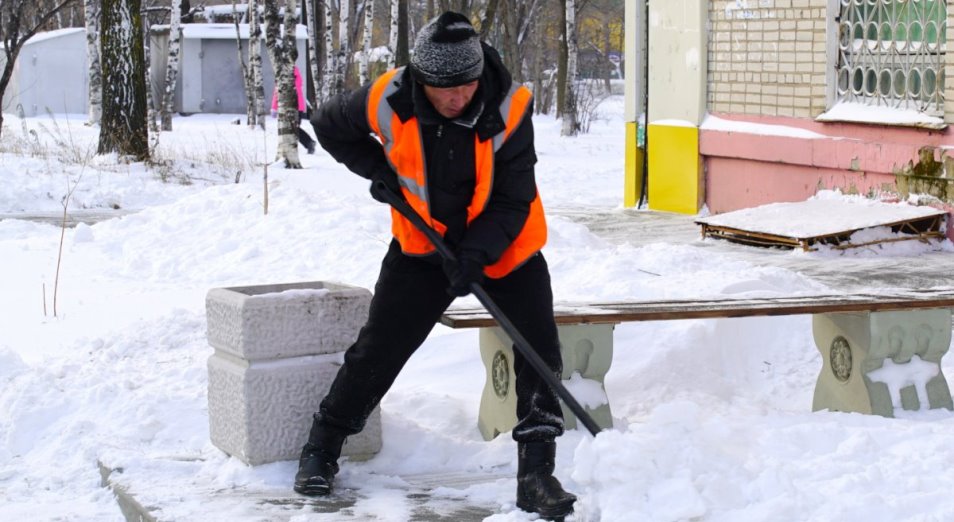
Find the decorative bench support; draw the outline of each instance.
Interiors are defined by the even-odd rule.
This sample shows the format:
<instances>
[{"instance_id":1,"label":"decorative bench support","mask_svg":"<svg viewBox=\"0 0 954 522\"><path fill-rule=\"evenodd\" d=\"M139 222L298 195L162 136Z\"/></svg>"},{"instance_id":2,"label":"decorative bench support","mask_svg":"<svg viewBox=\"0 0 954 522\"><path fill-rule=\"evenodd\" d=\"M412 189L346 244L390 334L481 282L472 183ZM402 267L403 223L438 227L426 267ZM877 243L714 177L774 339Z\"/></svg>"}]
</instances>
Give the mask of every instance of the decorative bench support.
<instances>
[{"instance_id":1,"label":"decorative bench support","mask_svg":"<svg viewBox=\"0 0 954 522\"><path fill-rule=\"evenodd\" d=\"M509 431L516 425L516 397L512 342L500 327L484 327L479 330L480 353L487 372L485 384L481 399L478 421L478 426L484 439L491 440L500 433ZM604 378L611 365L613 346L613 324L597 324L591 325L578 324L574 325L557 325L563 363L562 379L567 380L576 374L598 384L604 399L600 405L581 403L600 428L612 427L612 417L604 386ZM577 428L577 419L567 407L562 405L566 429ZM572 394L573 385L567 385Z\"/></svg>"},{"instance_id":2,"label":"decorative bench support","mask_svg":"<svg viewBox=\"0 0 954 522\"><path fill-rule=\"evenodd\" d=\"M951 309L942 309L853 313L817 314L813 316L814 339L822 356L823 366L817 382L812 410L850 411L892 417L897 410L954 409L949 388L941 369L941 359L948 351L951 340Z\"/></svg>"},{"instance_id":3,"label":"decorative bench support","mask_svg":"<svg viewBox=\"0 0 954 522\"><path fill-rule=\"evenodd\" d=\"M208 360L209 383L208 387L210 438L215 446L251 465L298 458L302 446L307 439L312 417L342 363L342 354L354 341L368 314L372 293L362 288L327 282L296 283L211 289L206 297L208 341L215 351ZM369 458L381 449L380 409L375 409L362 433L347 439L342 454L355 458Z\"/></svg>"},{"instance_id":4,"label":"decorative bench support","mask_svg":"<svg viewBox=\"0 0 954 522\"><path fill-rule=\"evenodd\" d=\"M615 324L633 321L728 318L812 314L815 343L822 354L823 366L816 387L812 408L867 413L893 417L896 411L942 408L953 409L950 391L941 370L941 360L951 343L951 312L954 307L954 287L878 294L824 295L740 299L680 300L572 304L556 307L555 312L564 363L563 380L572 394L574 386L574 371L597 383L604 395L603 379L610 366L613 350L612 330ZM448 309L440 321L451 328L480 328L480 351L488 373L481 403L478 425L485 440L510 430L516 424L513 358L510 342L485 309ZM607 400L589 411L601 428L613 425ZM567 428L575 427L577 421L564 406Z\"/></svg>"}]
</instances>

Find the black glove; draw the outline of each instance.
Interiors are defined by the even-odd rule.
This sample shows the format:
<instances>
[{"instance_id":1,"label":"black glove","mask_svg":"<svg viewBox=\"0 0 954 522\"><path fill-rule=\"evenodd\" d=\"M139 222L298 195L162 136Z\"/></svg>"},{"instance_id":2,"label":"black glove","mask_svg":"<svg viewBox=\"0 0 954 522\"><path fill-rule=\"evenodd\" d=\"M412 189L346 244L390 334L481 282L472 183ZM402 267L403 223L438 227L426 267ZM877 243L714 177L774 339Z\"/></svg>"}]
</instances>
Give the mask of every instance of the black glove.
<instances>
[{"instance_id":1,"label":"black glove","mask_svg":"<svg viewBox=\"0 0 954 522\"><path fill-rule=\"evenodd\" d=\"M463 297L470 293L470 287L471 283L480 283L484 280L483 264L479 261L472 254L460 253L456 262L444 261L443 268L451 285L446 289L449 295L457 297Z\"/></svg>"},{"instance_id":2,"label":"black glove","mask_svg":"<svg viewBox=\"0 0 954 522\"><path fill-rule=\"evenodd\" d=\"M387 189L403 199L403 195L398 182L397 175L394 171L389 168L385 169L381 169L372 174L371 178L372 184L370 191L373 198L377 201L383 203L389 203L374 188L374 183L381 182L387 187Z\"/></svg>"}]
</instances>

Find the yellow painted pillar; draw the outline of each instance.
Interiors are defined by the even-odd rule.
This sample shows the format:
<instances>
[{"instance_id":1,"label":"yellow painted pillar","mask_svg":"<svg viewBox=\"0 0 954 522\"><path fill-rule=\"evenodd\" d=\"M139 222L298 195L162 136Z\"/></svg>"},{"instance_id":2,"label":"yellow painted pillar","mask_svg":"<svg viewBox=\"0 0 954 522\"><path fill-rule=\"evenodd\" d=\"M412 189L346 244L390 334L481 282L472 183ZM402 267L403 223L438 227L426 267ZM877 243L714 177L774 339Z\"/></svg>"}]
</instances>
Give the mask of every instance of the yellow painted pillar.
<instances>
[{"instance_id":1,"label":"yellow painted pillar","mask_svg":"<svg viewBox=\"0 0 954 522\"><path fill-rule=\"evenodd\" d=\"M651 209L688 214L696 214L704 202L704 178L701 157L699 153L699 130L697 126L682 122L670 120L662 120L648 125L647 129L648 169L649 173L648 200Z\"/></svg>"},{"instance_id":2,"label":"yellow painted pillar","mask_svg":"<svg viewBox=\"0 0 954 522\"><path fill-rule=\"evenodd\" d=\"M624 39L625 97L624 114L625 120L624 207L636 207L642 198L643 180L645 174L645 151L639 147L638 138L641 115L644 123L646 84L645 72L646 56L646 0L625 0L624 22L625 26Z\"/></svg>"},{"instance_id":3,"label":"yellow painted pillar","mask_svg":"<svg viewBox=\"0 0 954 522\"><path fill-rule=\"evenodd\" d=\"M642 196L644 169L644 161L645 155L642 149L638 148L638 127L639 123L635 121L627 121L625 125L625 160L624 167L625 171L624 182L624 207L634 207L638 205Z\"/></svg>"},{"instance_id":4,"label":"yellow painted pillar","mask_svg":"<svg viewBox=\"0 0 954 522\"><path fill-rule=\"evenodd\" d=\"M649 33L648 56L650 73L648 80L649 95L647 129L648 181L648 199L650 209L691 214L696 214L705 202L703 169L699 148L699 128L705 113L707 58L706 23L708 2L704 0L668 0L664 2L649 2Z\"/></svg>"}]
</instances>

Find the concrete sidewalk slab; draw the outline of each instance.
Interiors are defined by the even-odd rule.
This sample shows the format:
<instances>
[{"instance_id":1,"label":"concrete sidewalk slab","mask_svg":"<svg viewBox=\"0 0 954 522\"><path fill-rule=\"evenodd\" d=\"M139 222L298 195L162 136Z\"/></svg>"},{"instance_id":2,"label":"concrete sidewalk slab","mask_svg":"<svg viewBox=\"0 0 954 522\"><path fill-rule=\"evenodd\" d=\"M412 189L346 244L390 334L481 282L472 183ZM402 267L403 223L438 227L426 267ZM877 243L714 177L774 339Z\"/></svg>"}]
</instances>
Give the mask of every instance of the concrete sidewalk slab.
<instances>
[{"instance_id":1,"label":"concrete sidewalk slab","mask_svg":"<svg viewBox=\"0 0 954 522\"><path fill-rule=\"evenodd\" d=\"M642 246L655 243L682 244L733 259L742 260L756 266L773 266L793 271L824 284L835 290L850 292L872 292L881 289L920 289L950 285L954 268L954 252L942 249L908 255L893 253L882 254L877 245L848 253L807 253L788 249L742 245L719 239L703 239L700 225L693 223L700 216L630 209L606 209L581 206L548 209L549 214L586 226L594 235L612 244Z\"/></svg>"},{"instance_id":2,"label":"concrete sidewalk slab","mask_svg":"<svg viewBox=\"0 0 954 522\"><path fill-rule=\"evenodd\" d=\"M407 476L376 476L386 487L387 495L381 495L381 486L375 486L375 498L363 495L360 488L342 481L333 495L326 497L306 497L293 492L289 484L285 487L256 486L229 488L219 488L207 482L188 478L200 463L181 461L182 474L168 474L169 459L138 460L130 466L115 466L108 457L98 461L103 486L112 491L126 520L130 522L173 522L228 520L283 522L312 516L322 520L359 520L380 519L374 515L384 509L409 522L477 522L498 513L499 506L473 504L462 491L468 488L502 480L514 480L512 476L477 473L456 473ZM151 474L152 465L160 466L166 471L162 474Z\"/></svg>"}]
</instances>

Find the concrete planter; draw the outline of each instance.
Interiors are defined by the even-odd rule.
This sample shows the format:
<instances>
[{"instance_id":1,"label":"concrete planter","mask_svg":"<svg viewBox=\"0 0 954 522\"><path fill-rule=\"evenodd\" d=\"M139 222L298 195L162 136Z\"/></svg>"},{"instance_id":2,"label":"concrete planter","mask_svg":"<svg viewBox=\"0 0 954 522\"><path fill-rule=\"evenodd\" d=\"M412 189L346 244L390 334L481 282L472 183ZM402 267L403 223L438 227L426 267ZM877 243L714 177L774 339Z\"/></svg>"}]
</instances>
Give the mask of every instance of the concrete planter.
<instances>
[{"instance_id":1,"label":"concrete planter","mask_svg":"<svg viewBox=\"0 0 954 522\"><path fill-rule=\"evenodd\" d=\"M321 281L310 282L211 289L207 295L207 337L215 351L208 361L210 438L217 447L251 465L297 458L311 426L311 418L341 365L343 352L353 343L367 318L371 295L368 289ZM363 432L347 439L342 455L366 459L379 451L381 444L380 410L375 409Z\"/></svg>"},{"instance_id":2,"label":"concrete planter","mask_svg":"<svg viewBox=\"0 0 954 522\"><path fill-rule=\"evenodd\" d=\"M207 295L206 301L209 344L216 349L250 361L309 355L334 353L346 350L355 340L358 330L367 318L371 295L367 289L341 284L321 281L212 289Z\"/></svg>"}]
</instances>

